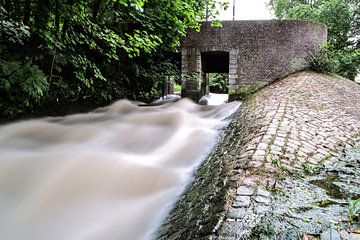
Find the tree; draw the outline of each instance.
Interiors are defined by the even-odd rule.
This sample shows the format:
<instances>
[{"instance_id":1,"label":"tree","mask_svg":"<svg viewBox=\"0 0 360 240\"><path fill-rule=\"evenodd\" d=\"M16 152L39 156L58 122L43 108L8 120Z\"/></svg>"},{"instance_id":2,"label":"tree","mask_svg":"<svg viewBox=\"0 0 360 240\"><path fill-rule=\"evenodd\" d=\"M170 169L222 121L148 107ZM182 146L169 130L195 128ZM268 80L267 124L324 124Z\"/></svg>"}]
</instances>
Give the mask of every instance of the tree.
<instances>
[{"instance_id":1,"label":"tree","mask_svg":"<svg viewBox=\"0 0 360 240\"><path fill-rule=\"evenodd\" d=\"M171 68L170 72L175 72L175 63L163 64L168 61L163 57L167 51L176 51L181 37L185 35L188 28L198 29L201 21L208 16L212 19L218 14L219 8L227 5L220 0L60 0L22 0L16 1L0 0L0 71L0 109L0 117L14 117L19 113L32 111L39 102L73 102L87 100L100 104L107 103L113 99L126 97L149 101L156 96L155 88L168 72L166 68ZM16 96L9 97L15 94L29 96L29 93L20 93L14 90L25 78L33 79L32 83L39 84L38 98L30 98L22 104L14 100ZM33 69L26 72L17 71L15 66L26 69ZM154 74L152 78L147 72L158 72L164 75ZM12 71L8 69L15 69L13 74L9 75ZM11 111L3 110L12 107ZM157 62L160 58L164 62Z\"/></svg>"},{"instance_id":2,"label":"tree","mask_svg":"<svg viewBox=\"0 0 360 240\"><path fill-rule=\"evenodd\" d=\"M352 8L353 16L353 21L351 25L351 32L350 36L356 41L356 48L359 49L360 47L360 2L357 0L349 0L349 3Z\"/></svg>"},{"instance_id":3,"label":"tree","mask_svg":"<svg viewBox=\"0 0 360 240\"><path fill-rule=\"evenodd\" d=\"M359 21L360 5L357 0L271 0L269 4L277 17L281 19L299 19L319 22L325 24L328 28L328 42L325 56L321 56L322 60L316 61L335 65L332 67L325 67L321 69L330 69L334 72L353 80L359 71L360 57L360 46L359 42L360 36L360 28ZM325 62L324 59L330 60Z\"/></svg>"}]
</instances>

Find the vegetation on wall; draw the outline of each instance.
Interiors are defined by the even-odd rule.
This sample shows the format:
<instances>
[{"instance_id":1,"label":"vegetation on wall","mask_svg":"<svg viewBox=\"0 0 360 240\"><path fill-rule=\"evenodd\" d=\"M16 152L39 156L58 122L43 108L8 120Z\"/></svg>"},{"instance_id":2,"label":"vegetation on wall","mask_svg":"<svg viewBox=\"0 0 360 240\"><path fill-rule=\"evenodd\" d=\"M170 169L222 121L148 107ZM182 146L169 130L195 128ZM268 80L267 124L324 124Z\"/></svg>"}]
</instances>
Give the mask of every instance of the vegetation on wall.
<instances>
[{"instance_id":1,"label":"vegetation on wall","mask_svg":"<svg viewBox=\"0 0 360 240\"><path fill-rule=\"evenodd\" d=\"M325 71L335 73L354 80L360 69L360 2L357 0L270 0L270 6L277 17L281 19L298 19L315 21L325 24L328 28L328 42L327 46L323 46L321 52L313 56L311 60L313 69L321 72Z\"/></svg>"},{"instance_id":2,"label":"vegetation on wall","mask_svg":"<svg viewBox=\"0 0 360 240\"><path fill-rule=\"evenodd\" d=\"M138 100L149 101L158 96L157 87L166 76L177 74L176 59L169 57L168 52L176 50L180 39L188 28L199 28L199 21L214 17L225 3L217 0L177 0L173 1L161 0L24 0L15 1L9 0L0 0L0 118L14 118L20 114L32 112L39 106L50 103L67 104L84 101L92 102L94 105L107 103L114 99L125 97Z\"/></svg>"}]
</instances>

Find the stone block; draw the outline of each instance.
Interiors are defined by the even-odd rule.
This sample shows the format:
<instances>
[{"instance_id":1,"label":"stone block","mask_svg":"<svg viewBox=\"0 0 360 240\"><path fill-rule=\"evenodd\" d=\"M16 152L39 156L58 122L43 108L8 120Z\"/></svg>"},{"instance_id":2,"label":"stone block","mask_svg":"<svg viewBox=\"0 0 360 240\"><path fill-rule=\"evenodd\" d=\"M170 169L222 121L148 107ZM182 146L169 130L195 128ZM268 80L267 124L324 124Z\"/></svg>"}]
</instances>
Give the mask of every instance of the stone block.
<instances>
[{"instance_id":1,"label":"stone block","mask_svg":"<svg viewBox=\"0 0 360 240\"><path fill-rule=\"evenodd\" d=\"M234 208L230 209L227 213L227 217L229 218L236 219L241 219L245 216L246 212L246 209L244 208Z\"/></svg>"},{"instance_id":2,"label":"stone block","mask_svg":"<svg viewBox=\"0 0 360 240\"><path fill-rule=\"evenodd\" d=\"M237 197L233 203L232 207L247 207L249 206L251 202L251 198L248 196L237 196Z\"/></svg>"},{"instance_id":3,"label":"stone block","mask_svg":"<svg viewBox=\"0 0 360 240\"><path fill-rule=\"evenodd\" d=\"M237 195L246 196L252 196L254 193L254 189L249 187L243 186L239 186L241 187L238 187L237 191Z\"/></svg>"}]
</instances>

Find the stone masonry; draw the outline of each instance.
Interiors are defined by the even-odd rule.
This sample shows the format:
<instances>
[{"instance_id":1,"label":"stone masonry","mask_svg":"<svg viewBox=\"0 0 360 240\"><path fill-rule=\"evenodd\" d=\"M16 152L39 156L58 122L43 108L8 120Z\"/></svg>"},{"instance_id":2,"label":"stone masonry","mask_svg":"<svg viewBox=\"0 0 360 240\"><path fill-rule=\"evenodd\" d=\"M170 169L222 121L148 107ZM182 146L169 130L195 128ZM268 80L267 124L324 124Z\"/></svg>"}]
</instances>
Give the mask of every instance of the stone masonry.
<instances>
[{"instance_id":1,"label":"stone masonry","mask_svg":"<svg viewBox=\"0 0 360 240\"><path fill-rule=\"evenodd\" d=\"M204 23L201 27L200 32L190 31L181 43L182 63L182 93L183 97L188 97L196 101L207 92L203 86L206 79L205 74L208 72L216 72L219 70L204 69L202 65L206 53L220 53L227 54L229 59L229 65L227 70L229 74L229 100L237 99L264 86L273 81L308 67L307 61L310 54L316 52L321 44L325 43L327 38L327 28L323 25L306 21L289 21L271 20L269 21L226 21L222 22L223 27L211 27L210 23ZM216 63L216 54L213 60Z\"/></svg>"},{"instance_id":2,"label":"stone masonry","mask_svg":"<svg viewBox=\"0 0 360 240\"><path fill-rule=\"evenodd\" d=\"M274 189L283 190L290 182L280 183L280 179L287 174L302 174L309 169L315 169L321 165L332 165L343 153L345 148L353 146L359 137L360 123L360 87L356 83L340 77L308 72L301 72L278 81L263 89L246 100L243 104L242 109L234 116L219 145L196 173L194 181L177 204L165 222L159 234L159 239L220 239L224 240L247 239L259 239L252 236L254 228L269 214L273 213L276 196ZM313 225L322 225L320 220ZM293 219L293 215L288 216Z\"/></svg>"},{"instance_id":3,"label":"stone masonry","mask_svg":"<svg viewBox=\"0 0 360 240\"><path fill-rule=\"evenodd\" d=\"M304 72L291 76L273 84L257 94L255 98L249 99L247 107L248 113L253 120L254 130L251 138L243 146L234 168L231 179L237 187L232 190L233 197L229 203L229 207L221 229L218 234L220 239L248 239L251 229L261 221L261 217L271 210L272 195L268 190L273 188L277 183L278 174L283 174L283 170L293 173L302 173L308 169L315 169L319 164L330 163L341 156L346 147L352 147L359 135L360 123L360 87L355 83L345 79L318 74Z\"/></svg>"}]
</instances>

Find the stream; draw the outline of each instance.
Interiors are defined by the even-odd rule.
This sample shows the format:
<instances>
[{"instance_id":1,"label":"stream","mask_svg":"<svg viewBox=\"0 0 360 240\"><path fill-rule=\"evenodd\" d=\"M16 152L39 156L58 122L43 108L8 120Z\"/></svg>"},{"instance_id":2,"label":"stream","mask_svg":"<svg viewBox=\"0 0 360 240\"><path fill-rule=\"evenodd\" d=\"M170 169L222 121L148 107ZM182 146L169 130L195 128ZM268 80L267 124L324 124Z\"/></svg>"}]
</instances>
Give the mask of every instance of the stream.
<instances>
[{"instance_id":1,"label":"stream","mask_svg":"<svg viewBox=\"0 0 360 240\"><path fill-rule=\"evenodd\" d=\"M186 99L173 103L149 107L140 107L128 100L119 100L111 105L86 114L78 114L61 117L51 117L17 122L0 126L0 239L13 240L86 240L95 239L108 240L131 239L151 239L164 218L191 180L193 173L216 144L219 131L227 125L230 117L237 109L241 103L234 102L217 106L200 106Z\"/></svg>"}]
</instances>

